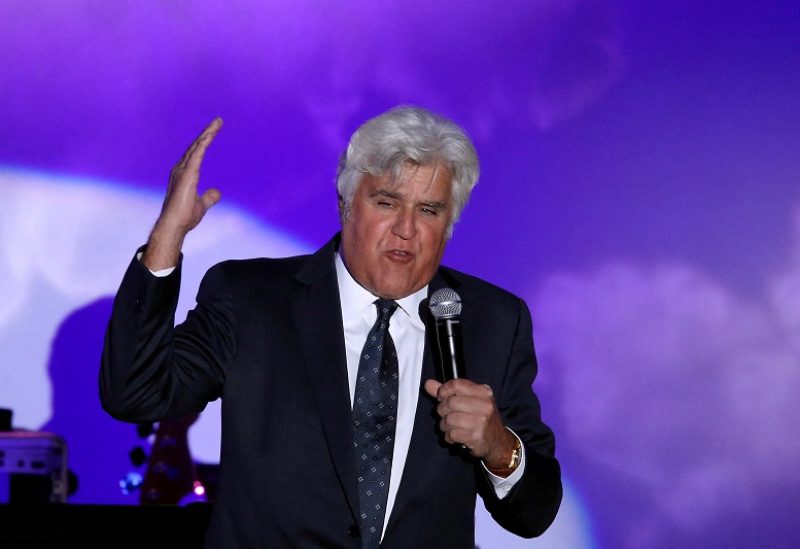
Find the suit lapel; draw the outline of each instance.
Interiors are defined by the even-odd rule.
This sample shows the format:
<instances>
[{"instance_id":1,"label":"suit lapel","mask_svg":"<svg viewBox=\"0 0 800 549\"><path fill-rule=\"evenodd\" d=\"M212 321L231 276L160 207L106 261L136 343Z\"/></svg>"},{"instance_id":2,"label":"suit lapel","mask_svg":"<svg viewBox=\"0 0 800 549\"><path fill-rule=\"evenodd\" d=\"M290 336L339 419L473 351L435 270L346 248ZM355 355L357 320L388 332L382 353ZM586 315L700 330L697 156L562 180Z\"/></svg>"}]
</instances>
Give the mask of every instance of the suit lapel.
<instances>
[{"instance_id":1,"label":"suit lapel","mask_svg":"<svg viewBox=\"0 0 800 549\"><path fill-rule=\"evenodd\" d=\"M307 260L295 277L301 286L293 305L293 314L308 379L313 391L330 454L353 517L357 517L358 503L355 468L352 446L352 436L342 435L353 432L346 359L339 293L334 260L337 239L335 238Z\"/></svg>"}]
</instances>

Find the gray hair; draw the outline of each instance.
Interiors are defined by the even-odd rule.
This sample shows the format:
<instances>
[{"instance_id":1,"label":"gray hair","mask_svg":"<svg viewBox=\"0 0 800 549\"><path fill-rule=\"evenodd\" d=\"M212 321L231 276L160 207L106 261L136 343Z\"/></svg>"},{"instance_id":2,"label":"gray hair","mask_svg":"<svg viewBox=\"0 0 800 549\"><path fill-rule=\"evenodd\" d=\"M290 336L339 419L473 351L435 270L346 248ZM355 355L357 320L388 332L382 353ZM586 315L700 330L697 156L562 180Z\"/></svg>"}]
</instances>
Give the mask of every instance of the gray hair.
<instances>
[{"instance_id":1,"label":"gray hair","mask_svg":"<svg viewBox=\"0 0 800 549\"><path fill-rule=\"evenodd\" d=\"M337 172L337 185L342 223L348 218L354 195L364 175L369 174L376 177L388 175L392 182L399 181L402 170L410 164L414 166L427 166L441 164L447 168L452 178L452 215L446 236L451 236L453 226L460 216L478 179L479 167L475 148L466 133L453 122L422 108L411 106L399 106L367 121L353 134L346 150L341 156Z\"/></svg>"}]
</instances>

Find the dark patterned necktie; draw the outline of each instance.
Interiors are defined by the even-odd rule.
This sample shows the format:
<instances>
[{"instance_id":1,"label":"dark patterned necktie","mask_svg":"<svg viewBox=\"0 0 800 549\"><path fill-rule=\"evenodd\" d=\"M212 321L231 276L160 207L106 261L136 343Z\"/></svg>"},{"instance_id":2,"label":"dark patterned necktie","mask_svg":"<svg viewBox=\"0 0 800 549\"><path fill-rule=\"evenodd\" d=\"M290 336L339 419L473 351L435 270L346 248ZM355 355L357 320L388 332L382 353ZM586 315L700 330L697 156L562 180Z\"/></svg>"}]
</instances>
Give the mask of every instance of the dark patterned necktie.
<instances>
[{"instance_id":1,"label":"dark patterned necktie","mask_svg":"<svg viewBox=\"0 0 800 549\"><path fill-rule=\"evenodd\" d=\"M359 504L362 544L365 549L378 547L383 526L389 486L397 409L398 381L398 363L395 346L388 330L390 318L398 306L395 302L379 299L375 301L378 311L378 318L368 334L360 359L356 383L353 407L354 444L359 495Z\"/></svg>"}]
</instances>

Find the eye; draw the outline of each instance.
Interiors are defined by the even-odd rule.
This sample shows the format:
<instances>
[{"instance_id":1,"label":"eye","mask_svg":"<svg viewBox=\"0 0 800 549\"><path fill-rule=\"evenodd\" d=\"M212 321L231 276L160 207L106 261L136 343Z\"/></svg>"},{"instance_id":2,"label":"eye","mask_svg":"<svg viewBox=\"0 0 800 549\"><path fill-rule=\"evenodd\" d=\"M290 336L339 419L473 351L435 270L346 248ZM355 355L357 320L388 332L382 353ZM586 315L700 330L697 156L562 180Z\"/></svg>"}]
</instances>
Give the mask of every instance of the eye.
<instances>
[{"instance_id":1,"label":"eye","mask_svg":"<svg viewBox=\"0 0 800 549\"><path fill-rule=\"evenodd\" d=\"M425 215L433 216L437 216L439 212L437 209L430 207L424 206L420 208L420 212Z\"/></svg>"},{"instance_id":2,"label":"eye","mask_svg":"<svg viewBox=\"0 0 800 549\"><path fill-rule=\"evenodd\" d=\"M390 209L394 207L394 204L388 201L382 200L377 202L378 206L384 209Z\"/></svg>"}]
</instances>

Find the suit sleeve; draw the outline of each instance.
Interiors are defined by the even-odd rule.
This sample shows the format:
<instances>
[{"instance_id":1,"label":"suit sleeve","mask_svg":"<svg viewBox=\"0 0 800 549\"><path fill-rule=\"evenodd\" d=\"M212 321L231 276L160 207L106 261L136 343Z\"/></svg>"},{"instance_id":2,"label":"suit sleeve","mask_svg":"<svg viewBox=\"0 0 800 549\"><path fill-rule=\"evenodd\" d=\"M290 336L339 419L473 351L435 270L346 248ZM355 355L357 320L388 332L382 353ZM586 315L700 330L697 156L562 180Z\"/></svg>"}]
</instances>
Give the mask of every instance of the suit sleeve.
<instances>
[{"instance_id":1,"label":"suit sleeve","mask_svg":"<svg viewBox=\"0 0 800 549\"><path fill-rule=\"evenodd\" d=\"M180 263L173 273L165 277L155 277L135 257L127 270L115 299L104 342L99 381L100 396L104 410L117 419L133 422L157 421L203 410L208 402L221 395L226 370L235 354L234 322L231 291L221 264L213 267L204 278L197 296L198 304L181 326L174 327L175 310L178 302L181 270Z\"/></svg>"},{"instance_id":2,"label":"suit sleeve","mask_svg":"<svg viewBox=\"0 0 800 549\"><path fill-rule=\"evenodd\" d=\"M524 474L505 498L499 499L488 480L481 474L480 491L487 509L496 521L506 529L524 537L534 537L542 534L553 521L560 505L562 494L560 467L555 457L555 441L553 433L541 420L539 402L531 387L537 372L537 365L534 353L530 313L523 300L518 300L518 318L507 367L497 399L497 404L506 425L518 435L523 443L526 461Z\"/></svg>"}]
</instances>

